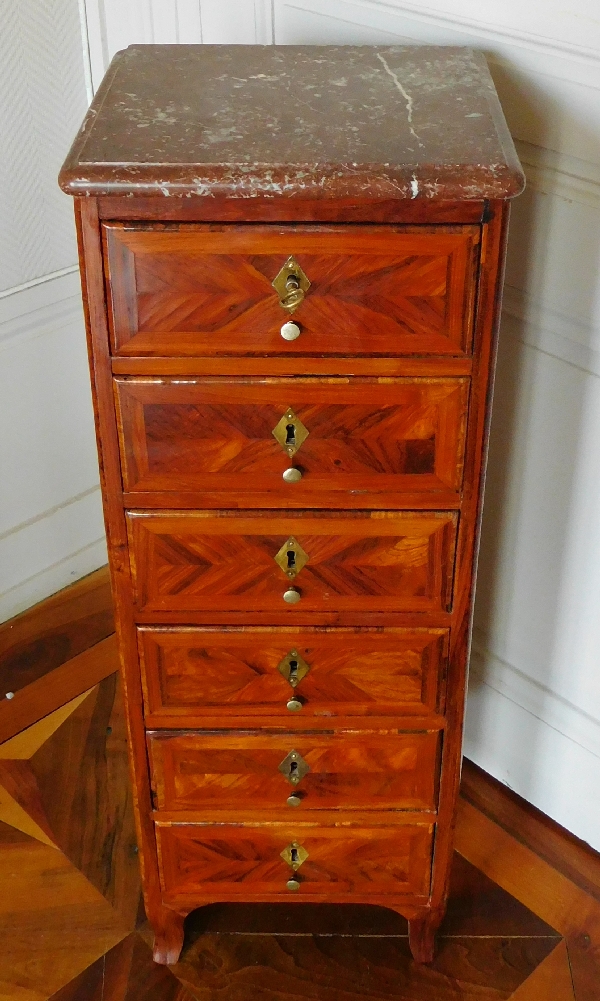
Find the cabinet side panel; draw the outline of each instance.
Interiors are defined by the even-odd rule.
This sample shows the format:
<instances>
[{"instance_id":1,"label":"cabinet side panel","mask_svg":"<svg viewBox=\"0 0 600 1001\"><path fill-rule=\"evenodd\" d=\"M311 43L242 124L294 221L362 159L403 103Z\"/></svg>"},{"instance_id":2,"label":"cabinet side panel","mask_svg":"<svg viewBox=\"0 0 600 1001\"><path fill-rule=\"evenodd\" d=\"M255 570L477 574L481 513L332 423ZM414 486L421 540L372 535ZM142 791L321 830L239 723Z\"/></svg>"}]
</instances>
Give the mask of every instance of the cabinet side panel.
<instances>
[{"instance_id":1,"label":"cabinet side panel","mask_svg":"<svg viewBox=\"0 0 600 1001\"><path fill-rule=\"evenodd\" d=\"M434 851L434 866L431 905L434 910L444 908L447 895L462 755L462 738L477 556L489 423L509 210L509 202L490 202L488 220L483 228L476 315L473 374L466 447L463 502L461 510L456 559L447 690L447 731L443 749L439 816Z\"/></svg>"},{"instance_id":2,"label":"cabinet side panel","mask_svg":"<svg viewBox=\"0 0 600 1001\"><path fill-rule=\"evenodd\" d=\"M122 488L110 366L110 355L98 214L95 199L75 199L75 209L92 389L102 492L116 624L124 689L136 824L139 846L146 911L151 922L161 925L164 916L158 874L154 828L151 817L150 788L143 719L141 684L138 671L135 629L133 621L126 529L122 503Z\"/></svg>"}]
</instances>

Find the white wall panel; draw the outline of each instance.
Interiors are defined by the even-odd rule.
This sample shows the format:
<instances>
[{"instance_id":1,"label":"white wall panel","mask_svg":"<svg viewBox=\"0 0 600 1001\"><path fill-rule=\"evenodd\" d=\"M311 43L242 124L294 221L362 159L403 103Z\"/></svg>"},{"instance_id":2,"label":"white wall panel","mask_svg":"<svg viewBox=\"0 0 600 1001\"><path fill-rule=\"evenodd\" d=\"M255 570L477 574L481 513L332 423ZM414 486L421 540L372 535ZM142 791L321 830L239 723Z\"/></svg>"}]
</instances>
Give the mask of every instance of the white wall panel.
<instances>
[{"instance_id":1,"label":"white wall panel","mask_svg":"<svg viewBox=\"0 0 600 1001\"><path fill-rule=\"evenodd\" d=\"M540 716L524 708L515 701L487 684L474 679L469 691L469 708L465 732L464 753L488 772L591 845L599 849L600 811L600 777L599 758L576 740L571 739L546 722L547 709L541 703Z\"/></svg>"},{"instance_id":2,"label":"white wall panel","mask_svg":"<svg viewBox=\"0 0 600 1001\"><path fill-rule=\"evenodd\" d=\"M57 173L83 116L87 104L84 52L78 0L5 0L0 9L0 191L0 428L0 619L5 619L101 565L105 554L80 291L72 200L58 190Z\"/></svg>"},{"instance_id":3,"label":"white wall panel","mask_svg":"<svg viewBox=\"0 0 600 1001\"><path fill-rule=\"evenodd\" d=\"M75 288L75 295L24 313L0 325L0 335L5 332L5 339L0 340L0 404L4 432L0 437L0 467L2 471L2 506L0 510L0 534L97 486L98 472L80 292ZM9 298L26 299L26 291ZM73 275L69 285L78 283L78 275ZM7 328L15 332L10 338ZM0 318L3 303L0 299Z\"/></svg>"},{"instance_id":4,"label":"white wall panel","mask_svg":"<svg viewBox=\"0 0 600 1001\"><path fill-rule=\"evenodd\" d=\"M84 0L88 29L94 87L97 88L115 52L132 44L145 43L268 44L273 42L272 0Z\"/></svg>"},{"instance_id":5,"label":"white wall panel","mask_svg":"<svg viewBox=\"0 0 600 1001\"><path fill-rule=\"evenodd\" d=\"M70 200L60 192L56 183L57 173L86 107L81 38L77 0L59 0L32 3L21 0L3 0L0 16L0 132L2 139L0 150L0 291L73 264L77 258Z\"/></svg>"}]
</instances>

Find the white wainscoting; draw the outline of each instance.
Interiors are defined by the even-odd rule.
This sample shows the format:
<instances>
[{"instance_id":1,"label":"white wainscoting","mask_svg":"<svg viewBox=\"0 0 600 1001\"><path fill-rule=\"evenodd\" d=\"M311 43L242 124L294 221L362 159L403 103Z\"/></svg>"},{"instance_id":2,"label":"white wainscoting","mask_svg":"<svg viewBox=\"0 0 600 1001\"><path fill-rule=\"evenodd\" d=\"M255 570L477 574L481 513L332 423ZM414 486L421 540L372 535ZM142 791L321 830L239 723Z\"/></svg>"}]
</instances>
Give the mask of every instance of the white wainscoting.
<instances>
[{"instance_id":1,"label":"white wainscoting","mask_svg":"<svg viewBox=\"0 0 600 1001\"><path fill-rule=\"evenodd\" d=\"M5 433L0 437L0 465L3 483L0 516L0 622L8 618L106 562L106 558L81 300L78 269L74 266L63 273L0 298L0 418Z\"/></svg>"},{"instance_id":2,"label":"white wainscoting","mask_svg":"<svg viewBox=\"0 0 600 1001\"><path fill-rule=\"evenodd\" d=\"M133 42L222 42L298 44L469 44L485 51L527 174L528 191L514 203L481 550L472 677L465 745L470 757L579 836L600 849L600 325L600 20L592 0L578 0L540 5L527 0L437 0L435 5L388 0L84 0L95 85L115 50Z\"/></svg>"},{"instance_id":3,"label":"white wainscoting","mask_svg":"<svg viewBox=\"0 0 600 1001\"><path fill-rule=\"evenodd\" d=\"M0 151L0 396L0 622L100 566L106 559L80 291L72 200L58 189L57 174L91 97L86 25L80 20L84 0L55 0L51 4L25 0L8 0L0 11L0 118L3 136Z\"/></svg>"}]
</instances>

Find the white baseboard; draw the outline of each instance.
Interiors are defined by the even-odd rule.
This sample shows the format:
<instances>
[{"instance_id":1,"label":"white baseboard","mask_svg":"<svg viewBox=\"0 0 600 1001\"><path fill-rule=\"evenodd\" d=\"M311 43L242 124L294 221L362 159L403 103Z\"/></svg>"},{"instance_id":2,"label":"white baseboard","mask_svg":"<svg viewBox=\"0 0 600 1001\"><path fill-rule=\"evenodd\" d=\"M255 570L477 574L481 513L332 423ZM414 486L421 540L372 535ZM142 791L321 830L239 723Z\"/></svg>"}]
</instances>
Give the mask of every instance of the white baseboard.
<instances>
[{"instance_id":1,"label":"white baseboard","mask_svg":"<svg viewBox=\"0 0 600 1001\"><path fill-rule=\"evenodd\" d=\"M539 716L539 693L533 693L528 683L508 672L500 679L495 669L486 662L483 674L477 668L471 674L463 754L596 850L600 850L600 759L579 740L596 745L598 724L581 718L585 715L557 703L556 697L546 700L549 722ZM537 713L518 703L518 698L532 703ZM568 730L578 738L567 735L563 730Z\"/></svg>"},{"instance_id":2,"label":"white baseboard","mask_svg":"<svg viewBox=\"0 0 600 1001\"><path fill-rule=\"evenodd\" d=\"M600 719L589 714L505 661L497 657L482 647L475 631L470 667L470 679L471 689L484 684L510 700L551 728L596 756L600 759Z\"/></svg>"},{"instance_id":3,"label":"white baseboard","mask_svg":"<svg viewBox=\"0 0 600 1001\"><path fill-rule=\"evenodd\" d=\"M38 573L14 587L0 596L0 623L5 621L20 613L65 587L106 564L107 554L105 538L103 537L76 552L72 553L52 566L47 567Z\"/></svg>"},{"instance_id":4,"label":"white baseboard","mask_svg":"<svg viewBox=\"0 0 600 1001\"><path fill-rule=\"evenodd\" d=\"M106 562L106 554L100 493L97 487L41 516L12 529L0 537L0 621L8 618L64 586L72 580L87 573Z\"/></svg>"}]
</instances>

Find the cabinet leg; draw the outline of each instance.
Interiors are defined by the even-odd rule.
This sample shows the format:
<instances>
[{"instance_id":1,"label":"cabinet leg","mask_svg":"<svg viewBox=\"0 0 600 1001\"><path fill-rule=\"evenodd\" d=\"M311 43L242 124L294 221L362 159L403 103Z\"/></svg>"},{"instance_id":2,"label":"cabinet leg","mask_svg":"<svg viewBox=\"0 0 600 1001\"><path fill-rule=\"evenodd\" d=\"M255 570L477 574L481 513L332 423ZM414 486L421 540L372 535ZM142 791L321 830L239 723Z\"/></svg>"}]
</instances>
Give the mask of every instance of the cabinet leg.
<instances>
[{"instance_id":1,"label":"cabinet leg","mask_svg":"<svg viewBox=\"0 0 600 1001\"><path fill-rule=\"evenodd\" d=\"M435 911L430 911L423 915L409 920L409 944L412 955L415 961L422 964L427 964L433 961L435 953L435 936L443 915Z\"/></svg>"},{"instance_id":2,"label":"cabinet leg","mask_svg":"<svg viewBox=\"0 0 600 1001\"><path fill-rule=\"evenodd\" d=\"M184 938L184 924L185 916L167 908L163 908L160 914L152 917L150 923L154 933L153 959L156 963L164 965L177 963L182 949Z\"/></svg>"}]
</instances>

